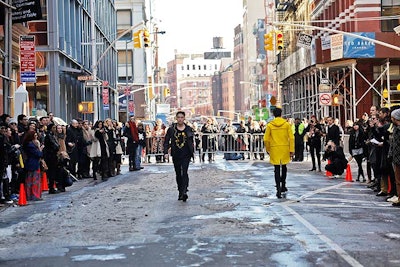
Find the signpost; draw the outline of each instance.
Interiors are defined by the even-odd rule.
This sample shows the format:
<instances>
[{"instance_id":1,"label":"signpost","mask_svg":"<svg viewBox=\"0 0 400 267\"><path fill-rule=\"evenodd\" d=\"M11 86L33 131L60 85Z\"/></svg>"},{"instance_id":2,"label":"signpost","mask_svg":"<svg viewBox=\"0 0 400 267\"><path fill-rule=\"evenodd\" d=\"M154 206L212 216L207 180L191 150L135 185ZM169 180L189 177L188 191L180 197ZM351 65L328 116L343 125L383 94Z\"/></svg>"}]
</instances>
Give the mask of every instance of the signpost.
<instances>
[{"instance_id":1,"label":"signpost","mask_svg":"<svg viewBox=\"0 0 400 267\"><path fill-rule=\"evenodd\" d=\"M96 81L88 80L86 81L85 82L85 87L97 87L103 84L102 83L101 81Z\"/></svg>"},{"instance_id":2,"label":"signpost","mask_svg":"<svg viewBox=\"0 0 400 267\"><path fill-rule=\"evenodd\" d=\"M319 98L319 104L325 106L330 106L332 103L332 97L331 93L320 93Z\"/></svg>"},{"instance_id":3,"label":"signpost","mask_svg":"<svg viewBox=\"0 0 400 267\"><path fill-rule=\"evenodd\" d=\"M36 68L35 45L35 37L33 36L20 36L20 76L21 82L35 83L36 81Z\"/></svg>"},{"instance_id":4,"label":"signpost","mask_svg":"<svg viewBox=\"0 0 400 267\"><path fill-rule=\"evenodd\" d=\"M105 110L109 110L109 92L108 88L103 88L102 92L103 102L103 109Z\"/></svg>"},{"instance_id":5,"label":"signpost","mask_svg":"<svg viewBox=\"0 0 400 267\"><path fill-rule=\"evenodd\" d=\"M134 102L133 100L129 100L128 107L129 114L130 116L134 116L134 111L135 109Z\"/></svg>"}]
</instances>

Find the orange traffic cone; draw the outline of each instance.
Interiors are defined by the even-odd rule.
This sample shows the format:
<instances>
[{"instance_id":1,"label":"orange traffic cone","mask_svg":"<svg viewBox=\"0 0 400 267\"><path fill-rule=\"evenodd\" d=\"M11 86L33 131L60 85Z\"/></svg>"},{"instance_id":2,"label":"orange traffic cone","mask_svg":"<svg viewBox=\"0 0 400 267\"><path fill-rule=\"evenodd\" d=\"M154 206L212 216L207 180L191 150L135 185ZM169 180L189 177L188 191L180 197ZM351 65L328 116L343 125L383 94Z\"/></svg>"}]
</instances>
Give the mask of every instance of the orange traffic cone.
<instances>
[{"instance_id":1,"label":"orange traffic cone","mask_svg":"<svg viewBox=\"0 0 400 267\"><path fill-rule=\"evenodd\" d=\"M347 164L346 172L346 176L345 180L348 182L353 182L351 170L350 164Z\"/></svg>"},{"instance_id":2,"label":"orange traffic cone","mask_svg":"<svg viewBox=\"0 0 400 267\"><path fill-rule=\"evenodd\" d=\"M48 185L47 176L46 172L43 172L42 177L42 191L47 191L49 190Z\"/></svg>"},{"instance_id":3,"label":"orange traffic cone","mask_svg":"<svg viewBox=\"0 0 400 267\"><path fill-rule=\"evenodd\" d=\"M20 187L19 196L18 204L19 206L23 206L27 205L26 194L25 190L24 183L20 183Z\"/></svg>"},{"instance_id":4,"label":"orange traffic cone","mask_svg":"<svg viewBox=\"0 0 400 267\"><path fill-rule=\"evenodd\" d=\"M329 177L333 176L333 174L331 172L327 171L326 172L326 176ZM327 164L328 166L331 162L329 159Z\"/></svg>"}]
</instances>

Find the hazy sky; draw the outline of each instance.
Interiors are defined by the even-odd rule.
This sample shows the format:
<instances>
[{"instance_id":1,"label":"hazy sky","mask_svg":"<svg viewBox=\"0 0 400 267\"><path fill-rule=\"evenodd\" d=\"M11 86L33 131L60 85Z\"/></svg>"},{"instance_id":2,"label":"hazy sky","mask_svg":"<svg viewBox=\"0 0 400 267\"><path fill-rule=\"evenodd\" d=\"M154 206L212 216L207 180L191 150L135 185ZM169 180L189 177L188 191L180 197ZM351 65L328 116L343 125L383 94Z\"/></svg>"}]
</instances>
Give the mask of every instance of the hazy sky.
<instances>
[{"instance_id":1,"label":"hazy sky","mask_svg":"<svg viewBox=\"0 0 400 267\"><path fill-rule=\"evenodd\" d=\"M166 34L158 36L159 40L159 63L161 67L166 67L166 63L174 58L174 49L177 49L178 53L201 53L205 51L212 51L213 41L213 37L223 37L223 47L232 51L233 47L234 29L237 25L242 24L243 16L242 0L154 0L154 18L158 20L159 31L166 31Z\"/></svg>"}]
</instances>

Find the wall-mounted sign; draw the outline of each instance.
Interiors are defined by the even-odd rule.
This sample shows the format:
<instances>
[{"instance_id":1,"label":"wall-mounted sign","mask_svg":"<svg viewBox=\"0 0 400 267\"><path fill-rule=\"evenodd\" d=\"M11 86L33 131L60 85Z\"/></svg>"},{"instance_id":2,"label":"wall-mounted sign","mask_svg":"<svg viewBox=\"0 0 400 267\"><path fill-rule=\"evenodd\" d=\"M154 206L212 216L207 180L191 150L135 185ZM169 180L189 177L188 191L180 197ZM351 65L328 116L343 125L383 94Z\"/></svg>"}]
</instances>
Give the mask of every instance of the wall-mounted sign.
<instances>
[{"instance_id":1,"label":"wall-mounted sign","mask_svg":"<svg viewBox=\"0 0 400 267\"><path fill-rule=\"evenodd\" d=\"M33 36L20 36L20 76L21 82L26 82L35 83L36 81L36 68L35 45L35 37Z\"/></svg>"}]
</instances>

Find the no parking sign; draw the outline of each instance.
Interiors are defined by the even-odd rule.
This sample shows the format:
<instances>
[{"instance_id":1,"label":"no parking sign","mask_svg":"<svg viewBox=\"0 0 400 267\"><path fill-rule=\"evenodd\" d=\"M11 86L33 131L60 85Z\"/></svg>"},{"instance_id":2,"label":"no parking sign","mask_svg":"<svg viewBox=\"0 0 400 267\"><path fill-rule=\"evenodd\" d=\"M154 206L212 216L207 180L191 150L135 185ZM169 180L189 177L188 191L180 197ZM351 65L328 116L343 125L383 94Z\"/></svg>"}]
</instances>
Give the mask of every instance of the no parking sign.
<instances>
[{"instance_id":1,"label":"no parking sign","mask_svg":"<svg viewBox=\"0 0 400 267\"><path fill-rule=\"evenodd\" d=\"M332 95L329 93L320 93L319 96L319 104L325 106L330 106L332 103Z\"/></svg>"}]
</instances>

